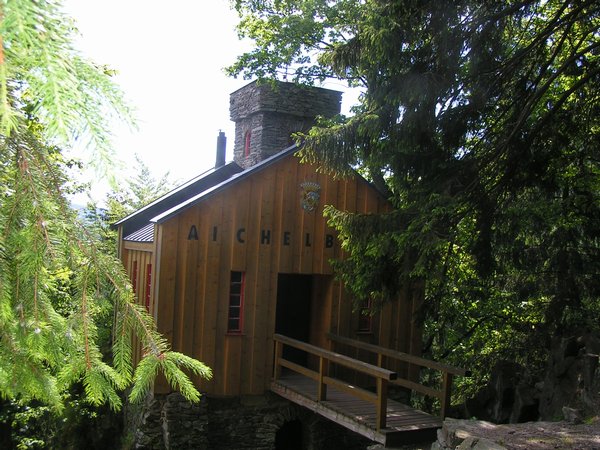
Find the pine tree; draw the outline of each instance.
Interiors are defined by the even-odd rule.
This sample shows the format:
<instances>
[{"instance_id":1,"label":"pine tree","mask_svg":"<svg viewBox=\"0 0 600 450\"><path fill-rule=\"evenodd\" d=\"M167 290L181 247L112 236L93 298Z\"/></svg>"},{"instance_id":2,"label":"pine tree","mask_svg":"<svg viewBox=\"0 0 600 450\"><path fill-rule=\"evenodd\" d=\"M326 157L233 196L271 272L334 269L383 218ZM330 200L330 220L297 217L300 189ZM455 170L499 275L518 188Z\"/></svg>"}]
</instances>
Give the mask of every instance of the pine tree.
<instances>
[{"instance_id":1,"label":"pine tree","mask_svg":"<svg viewBox=\"0 0 600 450\"><path fill-rule=\"evenodd\" d=\"M101 205L94 202L89 203L84 212L86 225L99 239L103 252L115 255L118 246L116 229L112 228L113 224L139 209L147 205L168 192L174 187L175 183L169 179L169 171L156 178L151 172L149 168L141 158L135 154L137 174L117 183L116 187L107 193Z\"/></svg>"},{"instance_id":2,"label":"pine tree","mask_svg":"<svg viewBox=\"0 0 600 450\"><path fill-rule=\"evenodd\" d=\"M65 195L67 180L58 144L69 145L80 139L88 142L98 166L105 168L110 155L109 122L111 115L128 118L129 114L121 93L111 80L109 70L83 59L72 46L73 22L62 13L60 1L7 0L0 3L0 190L0 396L23 401L38 399L60 411L65 390L74 383L82 383L87 400L94 404L107 402L114 408L119 408L121 401L118 392L133 384L131 400L141 399L159 370L190 400L197 401L200 396L187 374L210 377L211 370L200 362L171 351L167 343L157 332L151 317L133 301L133 291L120 263L114 256L99 251L97 238L82 226L70 208ZM108 309L114 317L112 359L104 356L99 347L98 322ZM135 334L142 345L145 355L136 369L132 367L131 338Z\"/></svg>"}]
</instances>

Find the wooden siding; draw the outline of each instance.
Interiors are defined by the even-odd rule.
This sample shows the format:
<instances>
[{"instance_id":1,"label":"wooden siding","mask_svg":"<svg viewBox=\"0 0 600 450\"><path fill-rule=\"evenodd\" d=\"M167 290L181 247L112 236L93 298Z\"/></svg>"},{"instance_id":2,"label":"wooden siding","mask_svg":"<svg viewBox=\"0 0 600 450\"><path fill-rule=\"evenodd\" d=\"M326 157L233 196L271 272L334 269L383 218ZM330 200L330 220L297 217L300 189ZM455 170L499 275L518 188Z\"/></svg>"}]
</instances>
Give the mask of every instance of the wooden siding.
<instances>
[{"instance_id":1,"label":"wooden siding","mask_svg":"<svg viewBox=\"0 0 600 450\"><path fill-rule=\"evenodd\" d=\"M136 303L144 306L146 297L148 295L147 288L147 266L153 263L153 252L136 250L127 250L125 261L124 261L127 272L130 276L133 284L133 280L134 264L137 269L137 274L133 288L136 295ZM154 274L154 266L152 271Z\"/></svg>"},{"instance_id":2,"label":"wooden siding","mask_svg":"<svg viewBox=\"0 0 600 450\"><path fill-rule=\"evenodd\" d=\"M334 280L329 260L343 256L336 239L328 246L336 232L327 225L322 206L328 203L351 212L382 212L390 206L368 183L358 177L338 181L316 172L312 166L299 163L297 158L290 155L249 176L244 177L159 224L157 228L157 273L156 291L158 302L156 312L159 331L168 338L175 350L184 352L204 362L214 370L212 381L199 381L201 391L216 395L242 395L261 394L269 389L272 368L278 274L313 274L310 337L311 344L326 346L325 333L331 332L350 337L356 337L357 317L339 282ZM400 350L409 350L399 341L412 336L412 326L406 316L414 307L410 304L392 307L393 311L373 318L374 330L369 338L376 343L380 340ZM245 271L245 302L242 334L227 334L230 271ZM305 211L300 203L303 182L319 183L320 201L317 209L311 212ZM158 381L154 391L166 392L170 389ZM193 226L197 230L198 240L190 231Z\"/></svg>"},{"instance_id":3,"label":"wooden siding","mask_svg":"<svg viewBox=\"0 0 600 450\"><path fill-rule=\"evenodd\" d=\"M121 258L132 283L135 295L135 300L137 304L144 305L148 294L150 297L150 305L149 312L153 314L153 301L154 297L152 293L153 278L155 275L154 255L152 251L152 245L142 247L146 250L140 250L138 246L132 246L139 249L129 249L126 244L122 249ZM141 354L141 349L137 340L133 342L134 354L134 362L139 361ZM152 265L151 274L151 283L148 287L147 271L148 265Z\"/></svg>"}]
</instances>

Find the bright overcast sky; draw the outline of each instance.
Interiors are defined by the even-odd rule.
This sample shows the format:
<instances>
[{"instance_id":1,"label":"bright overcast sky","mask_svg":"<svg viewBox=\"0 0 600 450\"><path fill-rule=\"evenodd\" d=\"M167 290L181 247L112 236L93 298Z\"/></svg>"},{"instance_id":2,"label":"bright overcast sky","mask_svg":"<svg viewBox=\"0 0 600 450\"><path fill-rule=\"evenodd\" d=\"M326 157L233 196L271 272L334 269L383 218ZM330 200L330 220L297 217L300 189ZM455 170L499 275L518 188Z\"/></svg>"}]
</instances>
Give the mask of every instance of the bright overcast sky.
<instances>
[{"instance_id":1,"label":"bright overcast sky","mask_svg":"<svg viewBox=\"0 0 600 450\"><path fill-rule=\"evenodd\" d=\"M97 63L104 64L118 71L116 82L121 86L129 102L136 110L139 131L132 131L124 126L114 125L114 145L120 159L133 168L134 154L139 154L157 177L169 171L173 180L185 181L214 166L216 142L219 129L225 131L227 136L227 159L232 160L233 136L233 124L229 118L229 94L249 82L227 77L222 70L250 45L244 45L238 40L236 30L237 14L229 8L230 0L171 0L167 2L152 0L64 0L66 12L76 20L81 36L78 46L83 53ZM328 86L342 91L343 84Z\"/></svg>"},{"instance_id":2,"label":"bright overcast sky","mask_svg":"<svg viewBox=\"0 0 600 450\"><path fill-rule=\"evenodd\" d=\"M133 131L119 123L114 126L114 146L118 155L129 167L133 166L134 154L139 154L157 177L170 170L173 179L186 180L213 166L217 132L223 129L228 137L228 155L230 160L233 137L233 128L228 115L229 93L244 85L246 81L230 79L222 71L243 49L234 29L237 19L235 12L229 10L229 0L172 0L168 2L151 0L107 0L97 1L65 0L65 11L75 19L81 35L78 46L84 54L97 63L105 64L118 71L116 82L121 86L129 102L135 109L139 130Z\"/></svg>"}]
</instances>

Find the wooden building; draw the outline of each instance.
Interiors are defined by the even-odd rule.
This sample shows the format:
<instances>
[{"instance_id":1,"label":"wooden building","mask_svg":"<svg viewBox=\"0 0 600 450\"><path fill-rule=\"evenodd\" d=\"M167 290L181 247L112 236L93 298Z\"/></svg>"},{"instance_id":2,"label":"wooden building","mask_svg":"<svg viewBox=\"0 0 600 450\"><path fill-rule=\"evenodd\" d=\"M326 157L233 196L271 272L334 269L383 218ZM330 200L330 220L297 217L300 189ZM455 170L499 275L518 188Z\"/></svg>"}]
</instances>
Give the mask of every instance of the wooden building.
<instances>
[{"instance_id":1,"label":"wooden building","mask_svg":"<svg viewBox=\"0 0 600 450\"><path fill-rule=\"evenodd\" d=\"M273 371L275 332L324 348L330 348L327 332L413 354L420 350L420 334L413 322L413 312L423 295L420 289L399 293L399 301L390 304L379 314L369 317L354 311L348 294L332 272L330 260L344 257L333 229L329 227L322 213L325 205L352 212L377 213L389 209L387 201L374 187L358 175L339 180L316 171L312 165L301 164L289 134L310 127L316 115L331 116L339 112L341 93L317 88L301 88L284 82L275 86L251 83L231 95L231 115L236 124L234 162L225 163L225 139L221 132L217 146L217 162L215 167L117 223L119 234L119 254L133 282L138 301L146 306L156 320L159 331L171 342L173 349L201 360L213 369L214 377L209 381L200 380L200 389L210 396L260 395L269 389ZM168 385L157 383L155 393L168 393ZM303 356L290 354L289 358L304 364Z\"/></svg>"}]
</instances>

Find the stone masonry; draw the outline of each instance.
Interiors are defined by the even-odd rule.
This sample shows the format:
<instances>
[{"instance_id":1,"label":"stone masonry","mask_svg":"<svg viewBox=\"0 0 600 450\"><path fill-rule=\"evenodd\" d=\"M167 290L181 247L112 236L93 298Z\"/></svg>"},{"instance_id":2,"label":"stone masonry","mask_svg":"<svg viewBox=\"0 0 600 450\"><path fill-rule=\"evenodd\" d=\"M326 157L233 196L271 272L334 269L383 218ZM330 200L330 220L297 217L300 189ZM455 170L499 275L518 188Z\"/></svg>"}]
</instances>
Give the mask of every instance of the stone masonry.
<instances>
[{"instance_id":1,"label":"stone masonry","mask_svg":"<svg viewBox=\"0 0 600 450\"><path fill-rule=\"evenodd\" d=\"M324 419L301 407L270 393L261 396L226 398L218 398L202 397L200 404L194 406L188 402L177 392L167 395L150 396L143 407L133 408L127 414L128 428L133 431L131 448L159 450L184 449L209 450L234 450L238 449L273 450L280 448L289 448L289 442L283 446L277 443L278 432L289 422L299 422L299 436L292 436L294 447L306 450L364 450L374 443L358 435L351 432L328 420Z\"/></svg>"},{"instance_id":2,"label":"stone masonry","mask_svg":"<svg viewBox=\"0 0 600 450\"><path fill-rule=\"evenodd\" d=\"M291 83L277 82L273 84L266 82L260 84L255 81L232 93L230 97L230 117L236 123L234 147L234 161L243 168L247 168L294 144L291 134L308 131L314 123L317 116L332 117L340 112L341 92L321 88L302 86ZM247 135L250 143L249 155L245 155Z\"/></svg>"}]
</instances>

